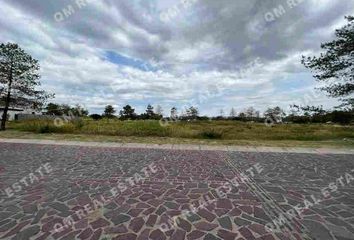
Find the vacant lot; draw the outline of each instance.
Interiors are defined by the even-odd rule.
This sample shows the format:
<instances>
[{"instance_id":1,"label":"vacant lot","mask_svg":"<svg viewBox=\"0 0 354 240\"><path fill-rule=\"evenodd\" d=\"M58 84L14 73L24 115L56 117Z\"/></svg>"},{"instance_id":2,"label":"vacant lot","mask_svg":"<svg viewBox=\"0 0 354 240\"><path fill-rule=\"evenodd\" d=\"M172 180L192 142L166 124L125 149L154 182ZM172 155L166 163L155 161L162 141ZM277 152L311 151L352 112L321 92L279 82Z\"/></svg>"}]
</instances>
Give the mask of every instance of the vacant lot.
<instances>
[{"instance_id":1,"label":"vacant lot","mask_svg":"<svg viewBox=\"0 0 354 240\"><path fill-rule=\"evenodd\" d=\"M354 145L354 126L327 125L319 124L285 124L269 127L264 124L256 123L249 123L233 121L205 121L179 122L170 124L167 126L161 126L159 121L133 121L105 120L95 121L87 119L68 123L61 126L55 126L54 121L32 121L14 122L9 125L9 129L19 132L28 132L36 134L52 134L70 136L83 135L92 138L104 137L110 141L115 138L135 138L174 139L187 140L191 142L198 141L210 141L230 144L244 142L295 142L342 142L346 145ZM148 142L155 142L150 140Z\"/></svg>"}]
</instances>

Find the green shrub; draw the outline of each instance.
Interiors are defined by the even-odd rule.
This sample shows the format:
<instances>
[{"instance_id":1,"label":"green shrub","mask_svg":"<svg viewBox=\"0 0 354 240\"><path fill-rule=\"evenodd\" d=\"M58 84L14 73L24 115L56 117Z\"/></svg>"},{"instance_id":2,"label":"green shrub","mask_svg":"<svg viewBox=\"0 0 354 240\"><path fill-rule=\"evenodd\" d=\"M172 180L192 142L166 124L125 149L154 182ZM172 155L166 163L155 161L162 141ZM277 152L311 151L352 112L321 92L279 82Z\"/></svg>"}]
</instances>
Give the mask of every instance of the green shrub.
<instances>
[{"instance_id":1,"label":"green shrub","mask_svg":"<svg viewBox=\"0 0 354 240\"><path fill-rule=\"evenodd\" d=\"M84 121L81 119L76 119L78 120L74 120L73 123L76 129L81 130L84 126Z\"/></svg>"},{"instance_id":2,"label":"green shrub","mask_svg":"<svg viewBox=\"0 0 354 240\"><path fill-rule=\"evenodd\" d=\"M201 137L205 139L221 139L223 138L223 134L222 131L219 131L212 129L208 130L206 130L201 132Z\"/></svg>"},{"instance_id":3,"label":"green shrub","mask_svg":"<svg viewBox=\"0 0 354 240\"><path fill-rule=\"evenodd\" d=\"M103 119L102 118L102 116L98 114L91 114L89 117L96 121Z\"/></svg>"},{"instance_id":4,"label":"green shrub","mask_svg":"<svg viewBox=\"0 0 354 240\"><path fill-rule=\"evenodd\" d=\"M39 132L37 133L50 133L54 131L50 128L50 126L49 125L45 125L43 126L39 126L37 131Z\"/></svg>"},{"instance_id":5,"label":"green shrub","mask_svg":"<svg viewBox=\"0 0 354 240\"><path fill-rule=\"evenodd\" d=\"M354 119L354 114L351 112L336 111L332 112L332 120L333 122L343 124L343 125L351 123Z\"/></svg>"}]
</instances>

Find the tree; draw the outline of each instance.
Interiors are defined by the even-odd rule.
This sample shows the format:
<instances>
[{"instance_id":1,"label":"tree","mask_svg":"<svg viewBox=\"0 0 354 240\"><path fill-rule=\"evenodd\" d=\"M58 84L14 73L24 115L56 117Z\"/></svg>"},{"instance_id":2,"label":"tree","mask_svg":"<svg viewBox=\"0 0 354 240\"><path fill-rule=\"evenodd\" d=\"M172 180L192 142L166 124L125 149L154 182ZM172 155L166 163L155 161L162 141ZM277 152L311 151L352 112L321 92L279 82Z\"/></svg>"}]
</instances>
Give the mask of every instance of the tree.
<instances>
[{"instance_id":1,"label":"tree","mask_svg":"<svg viewBox=\"0 0 354 240\"><path fill-rule=\"evenodd\" d=\"M40 67L38 61L19 47L17 44L9 43L5 44L1 43L0 46L0 88L1 100L5 103L0 129L1 131L5 130L8 111L10 105L31 107L37 109L43 105L47 99L55 96L48 94L42 90L37 90L35 89L41 85L39 80L40 78L39 71Z\"/></svg>"},{"instance_id":2,"label":"tree","mask_svg":"<svg viewBox=\"0 0 354 240\"><path fill-rule=\"evenodd\" d=\"M253 120L257 119L257 117L258 119L260 114L258 110L257 112L253 107L249 107L248 110L247 108L245 113L247 118Z\"/></svg>"},{"instance_id":3,"label":"tree","mask_svg":"<svg viewBox=\"0 0 354 240\"><path fill-rule=\"evenodd\" d=\"M281 123L283 118L285 117L285 113L280 107L277 107L273 108L268 108L264 114L264 115L266 118L266 120L277 123Z\"/></svg>"},{"instance_id":4,"label":"tree","mask_svg":"<svg viewBox=\"0 0 354 240\"><path fill-rule=\"evenodd\" d=\"M219 110L219 114L214 118L212 119L217 120L224 120L225 118L224 117L225 113L223 109L222 108Z\"/></svg>"},{"instance_id":5,"label":"tree","mask_svg":"<svg viewBox=\"0 0 354 240\"><path fill-rule=\"evenodd\" d=\"M194 120L198 118L199 110L196 108L192 106L190 108L186 110L186 114L188 119Z\"/></svg>"},{"instance_id":6,"label":"tree","mask_svg":"<svg viewBox=\"0 0 354 240\"><path fill-rule=\"evenodd\" d=\"M103 116L109 118L114 118L114 113L115 115L116 111L112 105L107 105L105 108Z\"/></svg>"},{"instance_id":7,"label":"tree","mask_svg":"<svg viewBox=\"0 0 354 240\"><path fill-rule=\"evenodd\" d=\"M91 114L89 117L96 121L103 119L102 118L102 116L98 114Z\"/></svg>"},{"instance_id":8,"label":"tree","mask_svg":"<svg viewBox=\"0 0 354 240\"><path fill-rule=\"evenodd\" d=\"M345 18L348 20L348 24L340 29L335 30L336 39L331 42L328 42L321 45L321 48L325 50L325 53L321 53L320 57L307 57L303 56L302 61L305 67L310 69L315 73L314 77L319 81L328 82L327 86L320 88L325 91L332 97L341 97L341 98L349 96L354 93L354 16L349 16ZM350 102L354 100L352 97L348 99L341 99L345 102Z\"/></svg>"},{"instance_id":9,"label":"tree","mask_svg":"<svg viewBox=\"0 0 354 240\"><path fill-rule=\"evenodd\" d=\"M306 107L301 107L301 110L305 112L307 112L311 115L323 115L327 112L324 110L323 111L323 106L304 106ZM310 114L311 113L313 114Z\"/></svg>"},{"instance_id":10,"label":"tree","mask_svg":"<svg viewBox=\"0 0 354 240\"><path fill-rule=\"evenodd\" d=\"M88 110L83 108L83 107L78 104L73 107L70 106L66 104L59 105L59 104L52 103L48 103L48 104L45 108L47 116L48 115L63 116L61 115L72 116L81 117L86 116L89 114Z\"/></svg>"},{"instance_id":11,"label":"tree","mask_svg":"<svg viewBox=\"0 0 354 240\"><path fill-rule=\"evenodd\" d=\"M340 108L344 110L345 111L350 112L354 112L354 98L350 99L345 99L343 100L343 104L342 104L336 108Z\"/></svg>"},{"instance_id":12,"label":"tree","mask_svg":"<svg viewBox=\"0 0 354 240\"><path fill-rule=\"evenodd\" d=\"M354 119L354 114L351 112L338 111L334 111L331 113L332 117L332 121L338 123L343 124L347 124L351 123Z\"/></svg>"},{"instance_id":13,"label":"tree","mask_svg":"<svg viewBox=\"0 0 354 240\"><path fill-rule=\"evenodd\" d=\"M219 113L220 117L224 117L225 113L223 109L220 109Z\"/></svg>"},{"instance_id":14,"label":"tree","mask_svg":"<svg viewBox=\"0 0 354 240\"><path fill-rule=\"evenodd\" d=\"M238 116L240 119L240 120L244 121L247 121L247 117L246 113L242 112L240 112Z\"/></svg>"},{"instance_id":15,"label":"tree","mask_svg":"<svg viewBox=\"0 0 354 240\"><path fill-rule=\"evenodd\" d=\"M62 109L60 105L58 104L52 103L48 103L48 104L45 108L47 116L48 115L52 115L59 116L63 115Z\"/></svg>"},{"instance_id":16,"label":"tree","mask_svg":"<svg viewBox=\"0 0 354 240\"><path fill-rule=\"evenodd\" d=\"M294 116L295 116L299 115L301 107L297 105L293 104L294 105L290 105L290 110L291 114L289 115Z\"/></svg>"},{"instance_id":17,"label":"tree","mask_svg":"<svg viewBox=\"0 0 354 240\"><path fill-rule=\"evenodd\" d=\"M178 119L177 107L176 109L176 107L172 107L170 113L170 118L174 120L177 119Z\"/></svg>"},{"instance_id":18,"label":"tree","mask_svg":"<svg viewBox=\"0 0 354 240\"><path fill-rule=\"evenodd\" d=\"M231 108L230 115L231 118L235 118L237 115L237 114L234 108Z\"/></svg>"},{"instance_id":19,"label":"tree","mask_svg":"<svg viewBox=\"0 0 354 240\"><path fill-rule=\"evenodd\" d=\"M155 114L154 111L154 107L153 109L152 105L149 104L147 107L146 111L146 115L147 115L149 119L153 118Z\"/></svg>"},{"instance_id":20,"label":"tree","mask_svg":"<svg viewBox=\"0 0 354 240\"><path fill-rule=\"evenodd\" d=\"M61 105L60 106L62 113L63 111L63 115L69 116L67 115L72 115L71 110L73 109L67 104L63 104Z\"/></svg>"},{"instance_id":21,"label":"tree","mask_svg":"<svg viewBox=\"0 0 354 240\"><path fill-rule=\"evenodd\" d=\"M76 105L70 109L70 111L69 115L73 115L79 117L84 117L88 116L89 113L87 109L84 108L78 104Z\"/></svg>"},{"instance_id":22,"label":"tree","mask_svg":"<svg viewBox=\"0 0 354 240\"><path fill-rule=\"evenodd\" d=\"M134 119L136 117L135 110L136 109L133 109L130 105L126 105L126 106L122 108L124 109L120 111L121 118L124 119Z\"/></svg>"}]
</instances>

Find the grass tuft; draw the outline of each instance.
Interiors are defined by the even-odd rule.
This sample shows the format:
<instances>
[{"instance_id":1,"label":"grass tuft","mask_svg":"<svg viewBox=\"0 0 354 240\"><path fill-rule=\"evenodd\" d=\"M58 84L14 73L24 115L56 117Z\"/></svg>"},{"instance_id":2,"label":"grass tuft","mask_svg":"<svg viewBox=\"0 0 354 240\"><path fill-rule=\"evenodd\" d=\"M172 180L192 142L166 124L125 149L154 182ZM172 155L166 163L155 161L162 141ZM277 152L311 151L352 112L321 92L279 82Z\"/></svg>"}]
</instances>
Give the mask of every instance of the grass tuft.
<instances>
[{"instance_id":1,"label":"grass tuft","mask_svg":"<svg viewBox=\"0 0 354 240\"><path fill-rule=\"evenodd\" d=\"M223 133L214 129L209 129L211 130L208 130L201 132L201 137L204 139L222 139L223 137Z\"/></svg>"}]
</instances>

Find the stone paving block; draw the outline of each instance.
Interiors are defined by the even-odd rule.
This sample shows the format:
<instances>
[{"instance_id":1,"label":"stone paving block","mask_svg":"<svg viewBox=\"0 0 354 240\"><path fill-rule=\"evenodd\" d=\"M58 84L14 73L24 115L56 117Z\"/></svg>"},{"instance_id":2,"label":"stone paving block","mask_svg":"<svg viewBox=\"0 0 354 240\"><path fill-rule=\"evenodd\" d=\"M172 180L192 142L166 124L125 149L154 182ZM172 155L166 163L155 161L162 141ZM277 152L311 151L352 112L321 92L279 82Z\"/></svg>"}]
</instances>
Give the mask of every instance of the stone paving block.
<instances>
[{"instance_id":1,"label":"stone paving block","mask_svg":"<svg viewBox=\"0 0 354 240\"><path fill-rule=\"evenodd\" d=\"M16 239L22 236L29 236L33 239L71 239L103 239L107 237L114 239L237 239L289 239L285 232L273 233L266 230L264 225L273 220L270 210L275 211L289 210L318 191L323 187L354 167L351 154L329 155L320 151L314 155L312 149L306 149L305 153L289 153L289 149L274 149L270 153L250 147L243 147L236 151L227 151L215 148L203 151L189 147L179 150L174 150L171 145L165 149L148 148L140 145L127 145L122 148L112 144L90 144L83 146L76 142L65 145L4 143L0 143L1 160L7 171L0 176L6 186L21 178L44 162L52 163L54 172L36 185L32 186L11 198L5 198L0 207L0 238L5 236ZM289 234L302 240L306 234L321 239L354 239L352 235L354 231L353 186L349 184L336 192L331 198L317 204L304 212L303 221L298 224L291 222L295 228ZM125 183L128 187L109 202L85 215L84 220L74 217L75 223L70 227L59 233L53 233L54 225L78 211L84 211L84 206L94 208L93 199L99 199L100 195L109 196L109 192L112 187L118 187L118 183ZM225 199L217 195L216 189L237 175L244 172L258 162L263 168L262 173L255 176L251 181L232 188ZM157 172L131 187L126 180L153 162L157 167ZM165 233L160 230L161 223L170 223L173 216L181 220ZM268 206L270 200L279 205L282 210L272 209ZM234 150L231 146L228 150ZM291 149L295 152L299 149Z\"/></svg>"}]
</instances>

